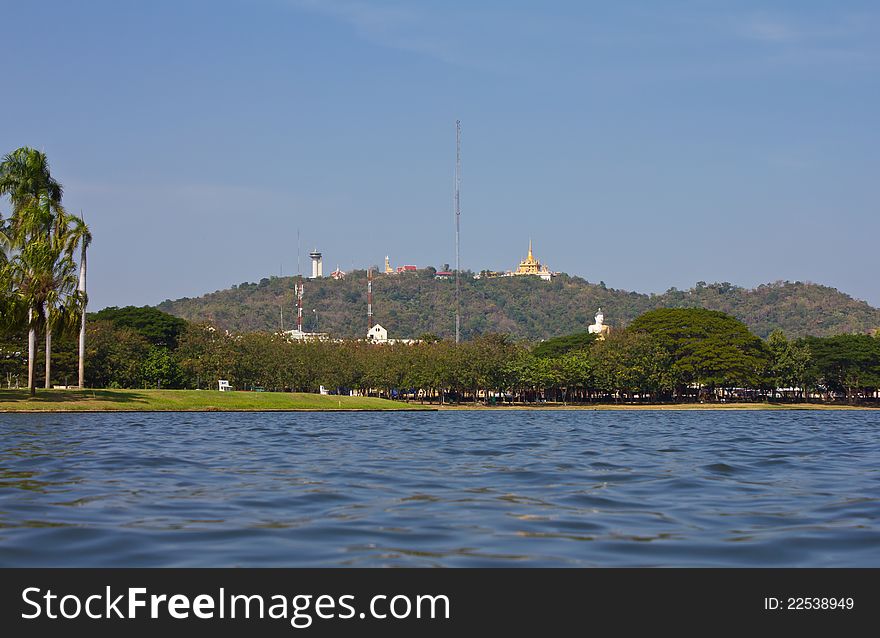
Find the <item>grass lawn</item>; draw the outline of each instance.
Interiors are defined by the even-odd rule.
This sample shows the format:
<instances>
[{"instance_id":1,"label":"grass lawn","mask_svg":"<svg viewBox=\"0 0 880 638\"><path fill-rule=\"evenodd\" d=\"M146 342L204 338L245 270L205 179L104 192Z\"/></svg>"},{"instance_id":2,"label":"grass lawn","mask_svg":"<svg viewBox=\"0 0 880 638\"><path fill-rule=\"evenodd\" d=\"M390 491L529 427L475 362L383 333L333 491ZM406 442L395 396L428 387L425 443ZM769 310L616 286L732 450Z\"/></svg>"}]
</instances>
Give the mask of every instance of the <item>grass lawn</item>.
<instances>
[{"instance_id":1,"label":"grass lawn","mask_svg":"<svg viewBox=\"0 0 880 638\"><path fill-rule=\"evenodd\" d=\"M101 390L52 390L38 389L35 397L30 398L28 390L0 390L0 412L65 411L237 411L330 410L410 410L426 409L418 405L367 397L332 396L304 393L251 392L237 391L225 392L202 390L129 390L125 389Z\"/></svg>"}]
</instances>

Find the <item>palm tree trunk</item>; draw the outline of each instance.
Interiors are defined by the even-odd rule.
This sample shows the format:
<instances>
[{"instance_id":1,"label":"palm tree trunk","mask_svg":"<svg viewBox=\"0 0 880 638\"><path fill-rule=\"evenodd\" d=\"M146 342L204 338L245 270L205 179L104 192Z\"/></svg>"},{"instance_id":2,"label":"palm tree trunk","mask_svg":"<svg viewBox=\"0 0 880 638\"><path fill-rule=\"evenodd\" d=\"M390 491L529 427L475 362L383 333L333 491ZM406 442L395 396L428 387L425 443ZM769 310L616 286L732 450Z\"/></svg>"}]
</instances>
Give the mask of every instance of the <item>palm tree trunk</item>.
<instances>
[{"instance_id":1,"label":"palm tree trunk","mask_svg":"<svg viewBox=\"0 0 880 638\"><path fill-rule=\"evenodd\" d=\"M52 332L51 328L47 324L46 328L45 351L45 389L51 389L51 356Z\"/></svg>"},{"instance_id":2,"label":"palm tree trunk","mask_svg":"<svg viewBox=\"0 0 880 638\"><path fill-rule=\"evenodd\" d=\"M36 332L35 328L31 327L28 333L28 388L29 386L31 396L35 396L35 380L34 376Z\"/></svg>"},{"instance_id":3,"label":"palm tree trunk","mask_svg":"<svg viewBox=\"0 0 880 638\"><path fill-rule=\"evenodd\" d=\"M79 340L78 378L79 389L84 389L84 368L85 346L86 314L86 304L84 300L82 311ZM79 290L84 296L86 292L86 248L83 246L81 257L79 280Z\"/></svg>"}]
</instances>

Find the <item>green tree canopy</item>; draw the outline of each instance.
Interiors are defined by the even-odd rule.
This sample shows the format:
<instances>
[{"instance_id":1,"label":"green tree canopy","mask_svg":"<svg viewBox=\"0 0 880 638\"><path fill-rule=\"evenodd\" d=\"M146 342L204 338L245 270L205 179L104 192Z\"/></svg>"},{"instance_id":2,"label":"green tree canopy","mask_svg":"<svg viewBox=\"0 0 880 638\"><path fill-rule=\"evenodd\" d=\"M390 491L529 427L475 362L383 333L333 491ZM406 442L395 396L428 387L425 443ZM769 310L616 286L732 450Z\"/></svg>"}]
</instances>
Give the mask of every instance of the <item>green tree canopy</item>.
<instances>
[{"instance_id":1,"label":"green tree canopy","mask_svg":"<svg viewBox=\"0 0 880 638\"><path fill-rule=\"evenodd\" d=\"M722 312L697 308L665 308L647 312L633 321L629 330L650 334L656 342L671 358L671 371L678 387L696 383L708 387L755 387L760 385L769 363L768 352L762 340L752 334L742 322Z\"/></svg>"},{"instance_id":2,"label":"green tree canopy","mask_svg":"<svg viewBox=\"0 0 880 638\"><path fill-rule=\"evenodd\" d=\"M825 338L807 337L799 342L807 346L812 356L812 370L818 381L831 391L844 391L850 399L856 391L872 391L880 387L880 340L865 334L844 334Z\"/></svg>"},{"instance_id":3,"label":"green tree canopy","mask_svg":"<svg viewBox=\"0 0 880 638\"><path fill-rule=\"evenodd\" d=\"M125 327L117 328L111 321L89 321L87 326L88 338L87 355L89 364L86 369L86 383L88 387L98 388L105 387L140 387L144 383L142 363L148 355L151 347L148 341L132 328Z\"/></svg>"},{"instance_id":4,"label":"green tree canopy","mask_svg":"<svg viewBox=\"0 0 880 638\"><path fill-rule=\"evenodd\" d=\"M771 364L769 372L775 388L798 387L803 391L810 377L809 372L811 361L811 354L809 348L803 342L790 342L780 330L774 330L767 339L767 344L771 357Z\"/></svg>"},{"instance_id":5,"label":"green tree canopy","mask_svg":"<svg viewBox=\"0 0 880 638\"><path fill-rule=\"evenodd\" d=\"M540 358L552 358L559 357L569 352L588 349L596 340L596 335L585 332L580 332L574 334L553 338L543 341L534 347L533 354Z\"/></svg>"},{"instance_id":6,"label":"green tree canopy","mask_svg":"<svg viewBox=\"0 0 880 638\"><path fill-rule=\"evenodd\" d=\"M181 334L187 325L186 321L150 306L138 307L134 306L118 307L112 306L90 315L90 319L111 321L116 327L128 327L135 330L154 345L175 349Z\"/></svg>"}]
</instances>

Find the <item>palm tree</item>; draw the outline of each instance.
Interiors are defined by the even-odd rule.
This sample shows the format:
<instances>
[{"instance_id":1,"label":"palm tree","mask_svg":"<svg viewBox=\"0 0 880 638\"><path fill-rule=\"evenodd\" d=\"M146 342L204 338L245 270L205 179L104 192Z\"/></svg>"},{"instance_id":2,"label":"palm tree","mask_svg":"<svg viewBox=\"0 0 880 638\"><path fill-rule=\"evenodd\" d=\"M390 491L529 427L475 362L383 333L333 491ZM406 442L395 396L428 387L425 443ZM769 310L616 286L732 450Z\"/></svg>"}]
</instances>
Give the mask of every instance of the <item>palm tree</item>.
<instances>
[{"instance_id":1,"label":"palm tree","mask_svg":"<svg viewBox=\"0 0 880 638\"><path fill-rule=\"evenodd\" d=\"M84 314L85 299L76 286L77 281L75 265L71 260L59 265L56 272L57 276L55 283L56 287L47 298L45 332L46 336L45 385L47 389L51 387L51 359L52 337L54 333L62 336L76 331Z\"/></svg>"},{"instance_id":2,"label":"palm tree","mask_svg":"<svg viewBox=\"0 0 880 638\"><path fill-rule=\"evenodd\" d=\"M13 293L12 270L10 262L11 248L12 244L5 221L0 216L0 331L12 329L17 325L20 318L16 311L17 307Z\"/></svg>"},{"instance_id":3,"label":"palm tree","mask_svg":"<svg viewBox=\"0 0 880 638\"><path fill-rule=\"evenodd\" d=\"M67 302L67 291L53 287L64 283L63 278L57 278L53 272L57 264L61 268L63 259L70 260L71 252L66 249L65 235L70 218L59 204L53 200L48 190L26 198L14 213L12 220L13 237L19 246L20 254L24 254L25 247L38 246L27 258L18 262L23 268L19 274L19 286L23 280L39 288L43 306L37 312L26 302L29 331L29 380L33 381L36 333L39 326L45 330L45 389L51 388L51 355L53 330L62 325L62 309Z\"/></svg>"},{"instance_id":4,"label":"palm tree","mask_svg":"<svg viewBox=\"0 0 880 638\"><path fill-rule=\"evenodd\" d=\"M6 155L0 163L0 196L8 195L13 205L6 236L10 249L18 252L13 261L15 265L12 275L20 287L24 282L27 290L18 290L18 307L23 304L28 328L29 384L33 395L35 391L33 378L37 327L46 327L46 388L50 387L52 329L56 324L60 325L61 309L66 308L68 293L59 289L55 295L45 286L49 283L65 281L64 277L56 277L55 267L67 268L70 255L61 258L63 236L68 224L69 218L61 207L62 187L51 175L46 154L25 146ZM39 297L43 305L39 308L32 306Z\"/></svg>"},{"instance_id":5,"label":"palm tree","mask_svg":"<svg viewBox=\"0 0 880 638\"><path fill-rule=\"evenodd\" d=\"M49 384L51 369L51 338L53 330L66 332L76 323L83 306L83 297L77 289L78 280L75 263L65 252L62 245L51 237L29 241L11 260L12 276L15 287L15 296L20 312L23 308L28 330L28 382L31 394L35 394L34 364L35 358L36 334L39 329L46 330L47 358L46 383Z\"/></svg>"},{"instance_id":6,"label":"palm tree","mask_svg":"<svg viewBox=\"0 0 880 638\"><path fill-rule=\"evenodd\" d=\"M8 254L11 249L12 245L7 225L1 214L0 216L0 267L8 262Z\"/></svg>"},{"instance_id":7,"label":"palm tree","mask_svg":"<svg viewBox=\"0 0 880 638\"><path fill-rule=\"evenodd\" d=\"M73 268L76 249L81 248L81 256L75 294L67 275L57 277L54 281L55 287L47 292L45 303L45 389L51 388L51 363L52 341L54 333L70 333L78 323L80 328L79 341L79 387L84 386L85 307L87 300L85 289L86 250L91 240L91 233L82 218L68 214L58 206L52 219L48 238L51 245L55 261L64 272ZM36 221L51 219L46 215L33 215Z\"/></svg>"},{"instance_id":8,"label":"palm tree","mask_svg":"<svg viewBox=\"0 0 880 638\"><path fill-rule=\"evenodd\" d=\"M26 147L22 147L6 155L0 163L0 196L9 196L13 206L12 217L13 223L23 209L29 206L35 200L45 195L56 205L60 205L63 189L61 185L51 175L47 158L45 153Z\"/></svg>"},{"instance_id":9,"label":"palm tree","mask_svg":"<svg viewBox=\"0 0 880 638\"><path fill-rule=\"evenodd\" d=\"M69 216L71 225L67 228L65 240L67 254L72 257L78 246L80 250L78 292L81 299L82 308L80 319L78 370L78 381L80 389L84 387L84 368L87 294L86 289L87 265L87 250L92 240L91 232L82 217Z\"/></svg>"}]
</instances>

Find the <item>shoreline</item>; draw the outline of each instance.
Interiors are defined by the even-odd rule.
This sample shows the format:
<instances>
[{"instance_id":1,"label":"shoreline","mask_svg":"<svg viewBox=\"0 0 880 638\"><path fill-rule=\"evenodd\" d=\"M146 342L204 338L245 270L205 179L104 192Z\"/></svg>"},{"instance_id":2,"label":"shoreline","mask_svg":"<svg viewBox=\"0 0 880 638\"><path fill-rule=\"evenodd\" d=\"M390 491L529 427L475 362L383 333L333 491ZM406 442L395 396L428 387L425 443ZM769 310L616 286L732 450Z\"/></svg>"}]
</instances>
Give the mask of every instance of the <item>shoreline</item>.
<instances>
[{"instance_id":1,"label":"shoreline","mask_svg":"<svg viewBox=\"0 0 880 638\"><path fill-rule=\"evenodd\" d=\"M99 413L130 412L377 412L443 412L472 411L495 412L528 411L778 411L808 410L817 411L861 411L880 410L880 406L812 403L681 403L649 404L627 403L566 404L556 403L487 405L468 403L460 405L450 404L407 402L379 398L282 392L224 392L209 390L134 390L130 389L84 390L39 390L33 398L26 390L0 390L0 414L15 413Z\"/></svg>"},{"instance_id":2,"label":"shoreline","mask_svg":"<svg viewBox=\"0 0 880 638\"><path fill-rule=\"evenodd\" d=\"M715 404L708 403L698 404L602 404L580 405L563 405L555 404L536 406L494 406L450 405L438 406L439 411L513 411L517 410L538 411L721 411L785 411L800 410L863 411L880 410L880 407L849 405L812 404L808 403L786 404L769 404L737 403Z\"/></svg>"},{"instance_id":3,"label":"shoreline","mask_svg":"<svg viewBox=\"0 0 880 638\"><path fill-rule=\"evenodd\" d=\"M769 404L685 404L625 405L603 404L585 406L575 405L516 406L426 405L404 405L399 406L377 407L221 407L212 406L188 408L184 407L89 407L53 407L34 405L25 408L13 407L0 407L0 414L62 414L137 413L312 413L325 412L329 413L432 412L504 412L615 411L740 411L872 411L880 408L868 406L806 404L777 405Z\"/></svg>"}]
</instances>

